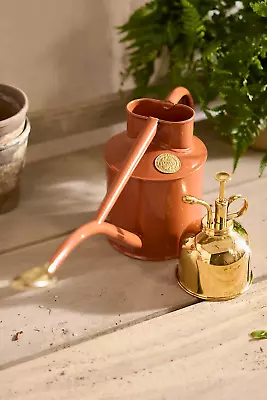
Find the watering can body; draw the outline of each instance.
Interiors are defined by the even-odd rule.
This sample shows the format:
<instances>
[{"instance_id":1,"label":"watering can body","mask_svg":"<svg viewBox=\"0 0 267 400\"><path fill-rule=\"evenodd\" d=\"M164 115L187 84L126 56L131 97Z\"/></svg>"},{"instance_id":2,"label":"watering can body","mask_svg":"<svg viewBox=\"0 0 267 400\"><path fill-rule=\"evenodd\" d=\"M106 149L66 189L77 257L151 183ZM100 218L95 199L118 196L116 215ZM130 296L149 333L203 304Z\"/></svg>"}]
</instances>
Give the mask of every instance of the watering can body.
<instances>
[{"instance_id":1,"label":"watering can body","mask_svg":"<svg viewBox=\"0 0 267 400\"><path fill-rule=\"evenodd\" d=\"M133 233L139 236L142 241L142 248L126 246L119 242L110 239L111 244L118 250L126 255L143 260L164 260L178 257L181 236L187 231L198 232L202 215L201 205L191 208L182 201L183 196L190 192L197 197L202 196L203 182L203 169L207 156L207 149L201 140L193 135L194 118L193 103L189 92L184 92L182 87L177 89L164 101L149 99L135 100L127 104L127 130L112 137L105 146L105 158L107 173L107 191L120 172L130 151L134 146L149 117L158 118L159 122L155 137L136 167L129 180L107 217L108 222ZM182 99L185 104L175 104Z\"/></svg>"}]
</instances>

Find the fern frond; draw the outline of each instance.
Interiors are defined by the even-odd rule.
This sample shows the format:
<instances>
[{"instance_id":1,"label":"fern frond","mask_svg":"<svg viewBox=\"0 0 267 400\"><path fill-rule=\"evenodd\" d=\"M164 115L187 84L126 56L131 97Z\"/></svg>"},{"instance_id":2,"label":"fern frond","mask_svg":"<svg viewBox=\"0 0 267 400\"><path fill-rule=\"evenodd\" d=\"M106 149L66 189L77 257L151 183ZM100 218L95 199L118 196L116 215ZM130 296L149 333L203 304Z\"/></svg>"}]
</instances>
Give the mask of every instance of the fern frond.
<instances>
[{"instance_id":1,"label":"fern frond","mask_svg":"<svg viewBox=\"0 0 267 400\"><path fill-rule=\"evenodd\" d=\"M261 16L262 17L267 17L267 0L263 0L265 1L258 1L255 3L250 3L250 5L254 12Z\"/></svg>"},{"instance_id":2,"label":"fern frond","mask_svg":"<svg viewBox=\"0 0 267 400\"><path fill-rule=\"evenodd\" d=\"M196 37L202 38L205 34L205 27L203 23L202 19L198 11L194 6L189 0L181 0L181 3L183 7L183 22L184 32L186 36L190 37L198 36Z\"/></svg>"}]
</instances>

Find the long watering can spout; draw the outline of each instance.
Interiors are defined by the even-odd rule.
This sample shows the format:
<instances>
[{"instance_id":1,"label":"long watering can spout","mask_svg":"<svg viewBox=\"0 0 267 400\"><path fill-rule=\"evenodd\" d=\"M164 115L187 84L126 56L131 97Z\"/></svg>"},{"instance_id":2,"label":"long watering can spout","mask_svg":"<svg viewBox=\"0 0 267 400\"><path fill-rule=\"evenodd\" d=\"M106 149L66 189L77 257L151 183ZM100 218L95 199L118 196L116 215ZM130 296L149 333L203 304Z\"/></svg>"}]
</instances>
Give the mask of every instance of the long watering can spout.
<instances>
[{"instance_id":1,"label":"long watering can spout","mask_svg":"<svg viewBox=\"0 0 267 400\"><path fill-rule=\"evenodd\" d=\"M54 276L59 267L69 254L85 239L94 235L103 234L111 238L119 241L126 245L137 247L142 247L142 242L139 236L108 223L104 222L115 203L131 176L156 134L158 123L158 119L153 117L149 117L143 130L140 134L134 146L131 150L122 169L114 181L101 204L94 220L82 226L73 232L63 243L52 257L48 263L41 267L33 268L25 272L13 280L12 286L17 289L27 289L47 286L55 280Z\"/></svg>"},{"instance_id":2,"label":"long watering can spout","mask_svg":"<svg viewBox=\"0 0 267 400\"><path fill-rule=\"evenodd\" d=\"M119 228L114 225L104 222L99 224L95 219L74 231L63 243L52 257L49 262L41 267L35 267L28 270L17 277L13 280L12 285L15 289L40 288L45 287L55 282L55 274L58 268L72 251L84 240L95 235L106 235L111 239L119 241L130 246L138 247L142 247L142 240L136 235L123 229Z\"/></svg>"}]
</instances>

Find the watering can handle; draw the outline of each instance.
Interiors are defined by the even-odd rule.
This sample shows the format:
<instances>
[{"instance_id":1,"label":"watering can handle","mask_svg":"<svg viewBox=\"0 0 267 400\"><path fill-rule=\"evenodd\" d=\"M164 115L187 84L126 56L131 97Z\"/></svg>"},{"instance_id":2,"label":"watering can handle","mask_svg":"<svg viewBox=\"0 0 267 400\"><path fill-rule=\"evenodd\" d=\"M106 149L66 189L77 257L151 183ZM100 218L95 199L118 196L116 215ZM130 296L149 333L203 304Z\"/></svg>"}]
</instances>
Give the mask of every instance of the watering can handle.
<instances>
[{"instance_id":1,"label":"watering can handle","mask_svg":"<svg viewBox=\"0 0 267 400\"><path fill-rule=\"evenodd\" d=\"M194 104L193 99L189 91L185 88L181 86L179 87L177 87L171 91L165 100L170 102L174 104L176 104L178 103L183 99L182 103L189 106L194 109Z\"/></svg>"}]
</instances>

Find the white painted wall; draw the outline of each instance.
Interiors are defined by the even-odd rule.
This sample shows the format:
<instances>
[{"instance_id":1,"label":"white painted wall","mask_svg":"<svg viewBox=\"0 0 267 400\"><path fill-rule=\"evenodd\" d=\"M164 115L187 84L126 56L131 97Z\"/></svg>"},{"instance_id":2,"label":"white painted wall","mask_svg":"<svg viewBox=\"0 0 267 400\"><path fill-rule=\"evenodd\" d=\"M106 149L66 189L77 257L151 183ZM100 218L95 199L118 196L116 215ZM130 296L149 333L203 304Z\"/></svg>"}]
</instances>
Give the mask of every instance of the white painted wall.
<instances>
[{"instance_id":1,"label":"white painted wall","mask_svg":"<svg viewBox=\"0 0 267 400\"><path fill-rule=\"evenodd\" d=\"M31 111L65 107L88 101L103 95L112 93L117 91L119 87L122 58L122 48L115 27L125 22L131 11L145 2L144 0L10 0L6 1L2 0L0 16L0 47L1 51L0 68L0 81L16 85L25 91L29 95Z\"/></svg>"}]
</instances>

